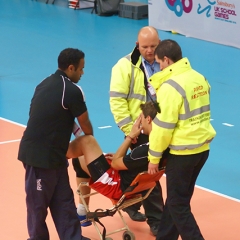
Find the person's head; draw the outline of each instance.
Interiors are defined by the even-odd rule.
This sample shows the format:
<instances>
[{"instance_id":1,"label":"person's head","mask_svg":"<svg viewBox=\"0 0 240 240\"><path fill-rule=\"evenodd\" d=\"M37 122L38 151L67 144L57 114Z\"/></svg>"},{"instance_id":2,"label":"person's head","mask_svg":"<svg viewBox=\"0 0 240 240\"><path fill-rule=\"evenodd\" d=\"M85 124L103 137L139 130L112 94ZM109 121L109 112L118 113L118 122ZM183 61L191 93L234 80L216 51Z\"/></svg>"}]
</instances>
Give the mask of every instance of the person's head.
<instances>
[{"instance_id":1,"label":"person's head","mask_svg":"<svg viewBox=\"0 0 240 240\"><path fill-rule=\"evenodd\" d=\"M160 111L160 109L157 109L156 105L157 103L150 101L152 102L147 102L143 104L140 105L141 111L142 109L141 118L141 124L144 134L149 135L152 129L152 121L155 117L156 116L158 111Z\"/></svg>"},{"instance_id":2,"label":"person's head","mask_svg":"<svg viewBox=\"0 0 240 240\"><path fill-rule=\"evenodd\" d=\"M85 62L84 60L85 54L80 50L71 48L67 48L60 52L59 56L58 57L58 68L66 73L66 74L72 82L77 83L80 79L83 74L84 74L83 70Z\"/></svg>"},{"instance_id":3,"label":"person's head","mask_svg":"<svg viewBox=\"0 0 240 240\"><path fill-rule=\"evenodd\" d=\"M145 59L150 63L153 63L155 59L154 52L160 41L159 36L157 31L154 27L148 26L141 28L138 34L138 39L136 43L137 46L140 52L140 53L143 57Z\"/></svg>"},{"instance_id":4,"label":"person's head","mask_svg":"<svg viewBox=\"0 0 240 240\"><path fill-rule=\"evenodd\" d=\"M160 69L162 70L174 63L182 59L182 52L180 47L176 41L168 39L161 41L155 50L155 57L156 61L160 64Z\"/></svg>"}]
</instances>

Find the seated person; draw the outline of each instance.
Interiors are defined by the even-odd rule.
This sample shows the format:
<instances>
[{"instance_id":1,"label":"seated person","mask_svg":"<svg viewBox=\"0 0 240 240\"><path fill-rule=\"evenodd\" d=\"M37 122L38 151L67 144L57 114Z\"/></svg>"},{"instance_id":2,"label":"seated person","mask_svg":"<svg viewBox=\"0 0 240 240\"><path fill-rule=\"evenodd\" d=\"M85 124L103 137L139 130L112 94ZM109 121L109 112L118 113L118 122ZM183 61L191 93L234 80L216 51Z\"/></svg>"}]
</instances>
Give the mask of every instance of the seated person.
<instances>
[{"instance_id":1,"label":"seated person","mask_svg":"<svg viewBox=\"0 0 240 240\"><path fill-rule=\"evenodd\" d=\"M91 177L90 182L90 187L109 198L118 200L122 196L123 192L131 183L137 174L148 169L148 143L142 145L137 147L128 154L127 152L133 138L137 137L142 130L145 134L149 134L152 128L152 121L157 113L155 106L152 102L149 102L141 105L142 113L134 124L130 133L124 140L124 141L115 154L108 154L104 156L103 152L94 137L89 135L81 136L77 138L70 143L67 155L68 158L72 158L80 156L79 158L82 169ZM149 227L159 224L157 223L152 223ZM161 199L159 199L159 204L161 203ZM159 212L160 216L163 212Z\"/></svg>"}]
</instances>

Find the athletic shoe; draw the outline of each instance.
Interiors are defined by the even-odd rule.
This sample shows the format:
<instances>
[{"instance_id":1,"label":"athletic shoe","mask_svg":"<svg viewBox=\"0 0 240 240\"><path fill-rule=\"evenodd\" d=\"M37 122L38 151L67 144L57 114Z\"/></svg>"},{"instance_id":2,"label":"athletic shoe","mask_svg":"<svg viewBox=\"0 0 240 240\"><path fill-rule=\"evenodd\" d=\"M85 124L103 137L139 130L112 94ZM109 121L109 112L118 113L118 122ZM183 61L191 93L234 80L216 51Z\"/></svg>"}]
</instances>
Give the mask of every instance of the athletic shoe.
<instances>
[{"instance_id":1,"label":"athletic shoe","mask_svg":"<svg viewBox=\"0 0 240 240\"><path fill-rule=\"evenodd\" d=\"M127 213L132 220L135 221L141 222L146 221L146 216L140 212L138 211L134 211L128 208L126 208L122 210Z\"/></svg>"},{"instance_id":2,"label":"athletic shoe","mask_svg":"<svg viewBox=\"0 0 240 240\"><path fill-rule=\"evenodd\" d=\"M81 224L82 227L86 227L92 225L92 223L90 220L82 223ZM78 219L81 221L86 220L86 215L80 215L76 214L78 215Z\"/></svg>"}]
</instances>

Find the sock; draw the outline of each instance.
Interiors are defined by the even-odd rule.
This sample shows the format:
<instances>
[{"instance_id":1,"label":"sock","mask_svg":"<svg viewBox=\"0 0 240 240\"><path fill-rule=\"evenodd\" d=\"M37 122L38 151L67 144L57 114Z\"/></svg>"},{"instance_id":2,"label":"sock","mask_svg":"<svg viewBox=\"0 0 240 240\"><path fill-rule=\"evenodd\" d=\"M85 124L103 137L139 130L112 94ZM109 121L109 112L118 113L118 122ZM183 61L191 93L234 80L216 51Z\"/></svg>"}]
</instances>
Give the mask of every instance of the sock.
<instances>
[{"instance_id":1,"label":"sock","mask_svg":"<svg viewBox=\"0 0 240 240\"><path fill-rule=\"evenodd\" d=\"M77 209L77 214L81 216L86 215L86 213L87 213L84 205L79 203Z\"/></svg>"}]
</instances>

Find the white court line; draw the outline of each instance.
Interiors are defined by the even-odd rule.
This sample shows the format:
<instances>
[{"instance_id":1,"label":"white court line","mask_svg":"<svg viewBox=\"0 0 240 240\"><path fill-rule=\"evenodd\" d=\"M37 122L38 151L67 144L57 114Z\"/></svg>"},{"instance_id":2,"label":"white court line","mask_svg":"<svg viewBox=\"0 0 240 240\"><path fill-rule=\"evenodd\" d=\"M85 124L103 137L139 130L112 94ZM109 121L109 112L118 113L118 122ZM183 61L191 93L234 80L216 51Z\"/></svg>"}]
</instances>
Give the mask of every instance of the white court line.
<instances>
[{"instance_id":1,"label":"white court line","mask_svg":"<svg viewBox=\"0 0 240 240\"><path fill-rule=\"evenodd\" d=\"M240 200L223 194L217 192L206 188L195 185L195 187L196 187L203 190L214 194L231 200L235 201L240 203ZM26 126L9 120L4 118L0 117L0 119L5 121L8 122L12 123L16 125L23 126L21 127L26 127ZM8 141L2 142L0 142L0 144L15 142L19 141L22 139L19 139L15 140ZM97 127L101 129L113 127L111 126L105 126L101 127ZM235 126L233 125L229 124L231 125L229 126ZM213 120L212 118L211 120ZM227 124L226 122L225 124ZM224 123L223 124L224 126ZM165 177L165 174L164 175Z\"/></svg>"},{"instance_id":2,"label":"white court line","mask_svg":"<svg viewBox=\"0 0 240 240\"><path fill-rule=\"evenodd\" d=\"M234 198L227 195L222 194L218 192L205 188L197 185L194 186L197 188L213 194L219 196L220 196L224 198L237 202L239 202L240 204L240 199ZM166 177L166 175L164 172L163 176Z\"/></svg>"},{"instance_id":3,"label":"white court line","mask_svg":"<svg viewBox=\"0 0 240 240\"><path fill-rule=\"evenodd\" d=\"M8 141L0 142L0 144L5 144L14 142L18 142L22 139L15 139L17 140L12 140Z\"/></svg>"},{"instance_id":4,"label":"white court line","mask_svg":"<svg viewBox=\"0 0 240 240\"><path fill-rule=\"evenodd\" d=\"M26 127L26 126L12 121L4 118L0 117L0 120L4 120L3 121L11 123L22 127ZM12 140L0 142L0 144L5 144L14 142L18 142L22 139L15 139L17 140Z\"/></svg>"},{"instance_id":5,"label":"white court line","mask_svg":"<svg viewBox=\"0 0 240 240\"><path fill-rule=\"evenodd\" d=\"M23 127L27 127L25 125L21 124L18 123L4 118L0 117L0 121L1 120L11 123L12 123L19 126Z\"/></svg>"},{"instance_id":6,"label":"white court line","mask_svg":"<svg viewBox=\"0 0 240 240\"><path fill-rule=\"evenodd\" d=\"M100 129L111 128L113 126L103 126L101 127L97 127Z\"/></svg>"},{"instance_id":7,"label":"white court line","mask_svg":"<svg viewBox=\"0 0 240 240\"><path fill-rule=\"evenodd\" d=\"M221 123L226 126L233 127L234 125L227 123Z\"/></svg>"},{"instance_id":8,"label":"white court line","mask_svg":"<svg viewBox=\"0 0 240 240\"><path fill-rule=\"evenodd\" d=\"M195 185L196 187L203 190L214 194L228 199L235 201L240 203L240 200L236 198L231 197L227 195L225 195L215 191L202 187Z\"/></svg>"}]
</instances>

